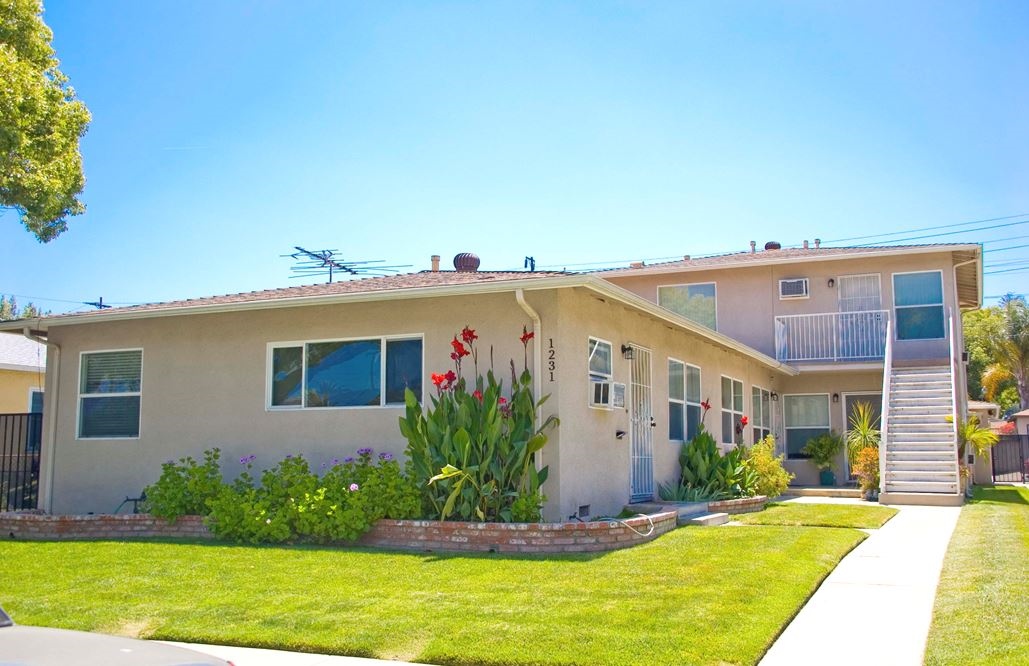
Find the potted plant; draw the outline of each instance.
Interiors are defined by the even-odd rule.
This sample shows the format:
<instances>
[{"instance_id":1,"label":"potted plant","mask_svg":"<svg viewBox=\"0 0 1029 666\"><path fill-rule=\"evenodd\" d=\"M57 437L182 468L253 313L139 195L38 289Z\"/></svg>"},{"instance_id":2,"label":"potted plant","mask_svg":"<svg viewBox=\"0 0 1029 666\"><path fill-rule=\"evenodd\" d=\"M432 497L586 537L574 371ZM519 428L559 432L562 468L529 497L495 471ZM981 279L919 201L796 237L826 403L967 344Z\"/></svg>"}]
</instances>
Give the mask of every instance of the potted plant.
<instances>
[{"instance_id":1,"label":"potted plant","mask_svg":"<svg viewBox=\"0 0 1029 666\"><path fill-rule=\"evenodd\" d=\"M843 448L844 444L843 438L835 432L830 432L815 437L809 440L802 449L802 453L808 455L813 463L820 469L820 484L824 486L833 486L836 482L834 471L836 460Z\"/></svg>"}]
</instances>

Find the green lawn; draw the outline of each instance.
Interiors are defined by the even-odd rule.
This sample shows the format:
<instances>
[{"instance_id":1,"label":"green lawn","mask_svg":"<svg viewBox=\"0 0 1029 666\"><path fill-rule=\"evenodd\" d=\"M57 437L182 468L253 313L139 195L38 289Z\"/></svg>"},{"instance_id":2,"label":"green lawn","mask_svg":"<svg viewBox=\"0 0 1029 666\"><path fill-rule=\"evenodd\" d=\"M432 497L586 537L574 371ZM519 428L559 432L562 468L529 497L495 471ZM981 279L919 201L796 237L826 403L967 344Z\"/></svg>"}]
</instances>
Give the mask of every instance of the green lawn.
<instances>
[{"instance_id":1,"label":"green lawn","mask_svg":"<svg viewBox=\"0 0 1029 666\"><path fill-rule=\"evenodd\" d=\"M770 526L764 529L680 528L644 546L595 556L426 555L305 547L246 547L233 545L157 542L0 542L3 567L0 602L18 622L185 641L243 645L452 664L754 664L836 563L865 537L860 531Z\"/></svg>"},{"instance_id":2,"label":"green lawn","mask_svg":"<svg viewBox=\"0 0 1029 666\"><path fill-rule=\"evenodd\" d=\"M821 527L840 527L876 529L881 527L897 513L896 509L872 504L866 505L798 503L770 503L764 511L753 513L743 514L733 517L739 522L750 525L814 526Z\"/></svg>"},{"instance_id":3,"label":"green lawn","mask_svg":"<svg viewBox=\"0 0 1029 666\"><path fill-rule=\"evenodd\" d=\"M977 487L974 498L963 509L948 549L941 576L926 653L926 665L972 664L1029 664L1029 488L999 487Z\"/></svg>"}]
</instances>

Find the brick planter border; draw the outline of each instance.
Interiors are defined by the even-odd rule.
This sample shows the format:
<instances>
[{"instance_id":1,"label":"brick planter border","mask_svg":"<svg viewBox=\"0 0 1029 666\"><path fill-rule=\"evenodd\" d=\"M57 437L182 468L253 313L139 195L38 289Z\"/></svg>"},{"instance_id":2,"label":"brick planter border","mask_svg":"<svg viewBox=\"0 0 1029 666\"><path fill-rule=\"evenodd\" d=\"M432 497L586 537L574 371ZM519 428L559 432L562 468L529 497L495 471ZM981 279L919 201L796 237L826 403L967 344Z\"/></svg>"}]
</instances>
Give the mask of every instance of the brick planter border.
<instances>
[{"instance_id":1,"label":"brick planter border","mask_svg":"<svg viewBox=\"0 0 1029 666\"><path fill-rule=\"evenodd\" d=\"M738 514L755 512L763 510L769 499L765 496L760 495L758 496L718 501L713 501L708 503L708 511L714 513Z\"/></svg>"},{"instance_id":2,"label":"brick planter border","mask_svg":"<svg viewBox=\"0 0 1029 666\"><path fill-rule=\"evenodd\" d=\"M368 547L399 550L451 552L552 553L602 552L629 547L652 540L676 527L677 512L669 511L645 517L637 517L618 522L600 521L581 523L549 523L531 524L380 520L356 543ZM26 540L127 539L160 537L214 539L199 516L183 516L173 524L148 514L48 515L29 513L0 513L0 537Z\"/></svg>"}]
</instances>

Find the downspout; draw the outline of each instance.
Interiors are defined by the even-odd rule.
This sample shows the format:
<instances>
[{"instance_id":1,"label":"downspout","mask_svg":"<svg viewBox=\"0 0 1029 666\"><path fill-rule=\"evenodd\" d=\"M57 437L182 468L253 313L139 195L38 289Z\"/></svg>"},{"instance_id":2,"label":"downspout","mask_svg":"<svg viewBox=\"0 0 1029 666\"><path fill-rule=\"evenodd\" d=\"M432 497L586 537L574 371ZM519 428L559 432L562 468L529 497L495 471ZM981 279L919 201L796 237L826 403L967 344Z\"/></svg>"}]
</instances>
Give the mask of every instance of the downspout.
<instances>
[{"instance_id":1,"label":"downspout","mask_svg":"<svg viewBox=\"0 0 1029 666\"><path fill-rule=\"evenodd\" d=\"M60 346L50 341L46 338L33 333L28 327L23 327L23 336L28 339L47 346L47 362L48 370L53 367L52 378L52 387L48 381L44 386L44 410L46 414L46 437L42 447L39 486L38 508L50 514L52 507L52 489L55 458L56 424L56 416L58 409L58 399L60 379Z\"/></svg>"},{"instance_id":2,"label":"downspout","mask_svg":"<svg viewBox=\"0 0 1029 666\"><path fill-rule=\"evenodd\" d=\"M539 315L526 300L523 289L515 289L515 295L516 301L532 321L533 341L533 387L534 399L537 403L536 423L539 423L540 417L538 402L542 394L542 351L541 320ZM539 450L540 455L536 457L536 470L542 469L542 450Z\"/></svg>"}]
</instances>

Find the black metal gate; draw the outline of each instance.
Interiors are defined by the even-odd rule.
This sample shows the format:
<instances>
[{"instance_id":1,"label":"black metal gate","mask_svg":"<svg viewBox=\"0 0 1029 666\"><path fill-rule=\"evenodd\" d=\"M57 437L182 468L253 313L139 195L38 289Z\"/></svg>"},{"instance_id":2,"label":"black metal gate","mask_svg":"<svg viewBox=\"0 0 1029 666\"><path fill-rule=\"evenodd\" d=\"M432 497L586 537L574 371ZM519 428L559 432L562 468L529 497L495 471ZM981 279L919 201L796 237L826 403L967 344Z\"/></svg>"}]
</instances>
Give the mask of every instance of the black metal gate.
<instances>
[{"instance_id":1,"label":"black metal gate","mask_svg":"<svg viewBox=\"0 0 1029 666\"><path fill-rule=\"evenodd\" d=\"M21 414L0 414L0 511L11 511L37 508L40 448L42 428L42 413L23 413Z\"/></svg>"},{"instance_id":2,"label":"black metal gate","mask_svg":"<svg viewBox=\"0 0 1029 666\"><path fill-rule=\"evenodd\" d=\"M1023 482L1029 480L1029 435L1003 435L992 449L993 482Z\"/></svg>"}]
</instances>

